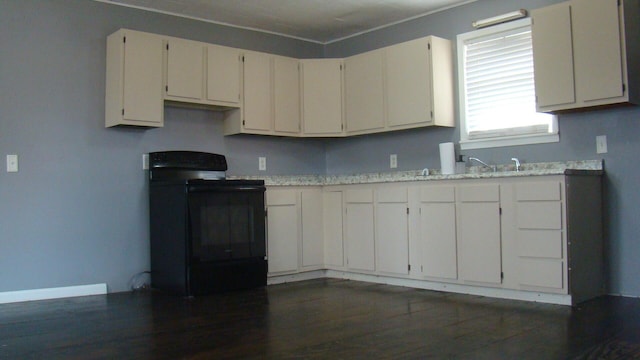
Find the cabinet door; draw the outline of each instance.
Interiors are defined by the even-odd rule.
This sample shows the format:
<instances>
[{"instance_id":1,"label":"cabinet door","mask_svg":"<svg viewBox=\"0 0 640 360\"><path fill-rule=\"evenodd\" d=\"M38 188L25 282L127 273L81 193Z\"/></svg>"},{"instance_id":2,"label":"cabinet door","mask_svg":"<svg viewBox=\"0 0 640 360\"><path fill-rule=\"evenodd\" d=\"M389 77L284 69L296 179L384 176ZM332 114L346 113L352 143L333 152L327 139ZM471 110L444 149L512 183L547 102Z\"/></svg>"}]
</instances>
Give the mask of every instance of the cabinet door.
<instances>
[{"instance_id":1,"label":"cabinet door","mask_svg":"<svg viewBox=\"0 0 640 360\"><path fill-rule=\"evenodd\" d=\"M323 209L324 231L324 260L327 267L332 268L336 267L340 268L344 266L343 228L343 199L342 192L338 191L329 191L323 193Z\"/></svg>"},{"instance_id":2,"label":"cabinet door","mask_svg":"<svg viewBox=\"0 0 640 360\"><path fill-rule=\"evenodd\" d=\"M338 59L310 59L312 60L301 60L302 74L302 111L303 135L331 135L338 136L343 134L342 109L342 60Z\"/></svg>"},{"instance_id":3,"label":"cabinet door","mask_svg":"<svg viewBox=\"0 0 640 360\"><path fill-rule=\"evenodd\" d=\"M534 63L535 85L538 111L545 107L563 104L571 104L576 102L574 86L573 55L571 13L570 4L566 2L532 11L532 40Z\"/></svg>"},{"instance_id":4,"label":"cabinet door","mask_svg":"<svg viewBox=\"0 0 640 360\"><path fill-rule=\"evenodd\" d=\"M375 270L374 226L374 212L373 195L371 189L364 189L360 190L348 190L345 192L346 200L346 229L345 233L347 245L347 264L349 269L358 270L371 271Z\"/></svg>"},{"instance_id":5,"label":"cabinet door","mask_svg":"<svg viewBox=\"0 0 640 360\"><path fill-rule=\"evenodd\" d=\"M273 58L274 64L273 78L274 84L274 129L276 133L281 133L291 135L300 133L300 102L298 59L277 56Z\"/></svg>"},{"instance_id":6,"label":"cabinet door","mask_svg":"<svg viewBox=\"0 0 640 360\"><path fill-rule=\"evenodd\" d=\"M431 66L427 38L420 39L385 48L385 63L386 85L385 91L387 102L387 122L390 127L403 126L424 123L431 121L432 107L432 96L431 92L432 86L430 72Z\"/></svg>"},{"instance_id":7,"label":"cabinet door","mask_svg":"<svg viewBox=\"0 0 640 360\"><path fill-rule=\"evenodd\" d=\"M218 102L234 104L238 104L240 100L241 72L240 52L238 49L214 45L207 45L207 100Z\"/></svg>"},{"instance_id":8,"label":"cabinet door","mask_svg":"<svg viewBox=\"0 0 640 360\"><path fill-rule=\"evenodd\" d=\"M204 52L202 43L178 39L169 39L166 47L167 55L167 75L166 92L167 96L195 100L201 100L203 97L203 84L204 78L203 74L204 68Z\"/></svg>"},{"instance_id":9,"label":"cabinet door","mask_svg":"<svg viewBox=\"0 0 640 360\"><path fill-rule=\"evenodd\" d=\"M586 102L623 96L623 81L620 32L618 9L618 0L582 0L571 2L572 19L573 23L574 63L576 78L576 91L579 98ZM629 39L634 42L638 39Z\"/></svg>"},{"instance_id":10,"label":"cabinet door","mask_svg":"<svg viewBox=\"0 0 640 360\"><path fill-rule=\"evenodd\" d=\"M292 190L268 190L266 194L267 202L267 233L268 267L269 273L294 272L298 270L298 253L299 215L296 192Z\"/></svg>"},{"instance_id":11,"label":"cabinet door","mask_svg":"<svg viewBox=\"0 0 640 360\"><path fill-rule=\"evenodd\" d=\"M162 126L163 113L162 86L162 65L163 43L161 38L151 34L136 32L127 32L124 39L120 38L120 45L124 45L122 81L122 89L117 89L118 94L122 90L122 123L127 125Z\"/></svg>"},{"instance_id":12,"label":"cabinet door","mask_svg":"<svg viewBox=\"0 0 640 360\"><path fill-rule=\"evenodd\" d=\"M457 253L456 220L455 187L451 186L429 186L420 190L420 217L419 238L420 264L423 276L447 279L457 279Z\"/></svg>"},{"instance_id":13,"label":"cabinet door","mask_svg":"<svg viewBox=\"0 0 640 360\"><path fill-rule=\"evenodd\" d=\"M253 52L246 52L243 56L244 75L243 122L243 128L247 130L252 130L257 133L266 133L270 131L272 127L272 116L273 112L272 105L272 80L271 62L272 57L268 54Z\"/></svg>"},{"instance_id":14,"label":"cabinet door","mask_svg":"<svg viewBox=\"0 0 640 360\"><path fill-rule=\"evenodd\" d=\"M461 278L466 281L499 284L501 283L501 237L500 218L499 185L488 184L490 185L463 185L458 187L459 194L457 226L458 230L458 243L460 247L458 264Z\"/></svg>"},{"instance_id":15,"label":"cabinet door","mask_svg":"<svg viewBox=\"0 0 640 360\"><path fill-rule=\"evenodd\" d=\"M377 261L376 262L376 270L383 273L387 273L395 275L404 275L408 274L409 248L407 189L406 187L381 189L377 193L375 233Z\"/></svg>"},{"instance_id":16,"label":"cabinet door","mask_svg":"<svg viewBox=\"0 0 640 360\"><path fill-rule=\"evenodd\" d=\"M324 262L324 245L323 222L323 195L321 189L306 189L301 191L301 207L302 255L301 264L303 268L314 267L321 268Z\"/></svg>"},{"instance_id":17,"label":"cabinet door","mask_svg":"<svg viewBox=\"0 0 640 360\"><path fill-rule=\"evenodd\" d=\"M375 130L380 130L384 128L384 113L382 62L382 50L364 53L345 59L345 112L347 133L352 134L371 132Z\"/></svg>"}]
</instances>

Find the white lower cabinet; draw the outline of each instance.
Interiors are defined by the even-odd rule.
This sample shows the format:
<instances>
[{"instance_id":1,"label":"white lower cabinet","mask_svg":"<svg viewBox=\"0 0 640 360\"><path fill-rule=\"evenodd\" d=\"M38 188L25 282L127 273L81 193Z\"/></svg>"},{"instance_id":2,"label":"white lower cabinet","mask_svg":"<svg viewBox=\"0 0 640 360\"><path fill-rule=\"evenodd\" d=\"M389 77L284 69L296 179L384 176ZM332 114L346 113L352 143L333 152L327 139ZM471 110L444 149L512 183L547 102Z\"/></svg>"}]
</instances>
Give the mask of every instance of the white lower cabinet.
<instances>
[{"instance_id":1,"label":"white lower cabinet","mask_svg":"<svg viewBox=\"0 0 640 360\"><path fill-rule=\"evenodd\" d=\"M345 239L347 251L347 268L352 270L373 272L375 270L374 215L373 188L357 188L345 190Z\"/></svg>"},{"instance_id":2,"label":"white lower cabinet","mask_svg":"<svg viewBox=\"0 0 640 360\"><path fill-rule=\"evenodd\" d=\"M481 185L461 185L457 187L459 198L457 205L457 225L459 253L458 258L458 263L461 279L466 282L479 282L487 284L501 284L501 253L500 200L499 192L500 186L496 184L483 184Z\"/></svg>"},{"instance_id":3,"label":"white lower cabinet","mask_svg":"<svg viewBox=\"0 0 640 360\"><path fill-rule=\"evenodd\" d=\"M454 291L572 304L603 294L603 246L601 177L592 175L561 175L367 184L339 185L320 187L270 187L267 191L269 272L271 276L286 275L312 270L333 270L330 276L365 279L411 285L420 280L426 288L445 290L455 285Z\"/></svg>"},{"instance_id":4,"label":"white lower cabinet","mask_svg":"<svg viewBox=\"0 0 640 360\"><path fill-rule=\"evenodd\" d=\"M300 190L301 232L301 265L302 269L318 269L323 267L324 263L324 251L323 220L323 194L320 188Z\"/></svg>"},{"instance_id":5,"label":"white lower cabinet","mask_svg":"<svg viewBox=\"0 0 640 360\"><path fill-rule=\"evenodd\" d=\"M408 217L409 213L407 187L405 186L394 186L379 188L376 193L375 239L377 259L376 264L376 270L380 273L392 275L407 275L409 272L409 230Z\"/></svg>"},{"instance_id":6,"label":"white lower cabinet","mask_svg":"<svg viewBox=\"0 0 640 360\"><path fill-rule=\"evenodd\" d=\"M266 194L267 222L267 241L268 269L269 275L289 274L307 270L316 270L324 267L323 204L323 197L321 188L277 187L268 187Z\"/></svg>"},{"instance_id":7,"label":"white lower cabinet","mask_svg":"<svg viewBox=\"0 0 640 360\"><path fill-rule=\"evenodd\" d=\"M266 194L267 218L267 242L268 270L269 274L279 273L294 272L298 270L298 249L299 227L299 213L298 198L295 190L273 190L269 189Z\"/></svg>"},{"instance_id":8,"label":"white lower cabinet","mask_svg":"<svg viewBox=\"0 0 640 360\"><path fill-rule=\"evenodd\" d=\"M438 186L421 186L417 189L419 198L419 225L416 242L416 253L414 268L422 277L453 280L458 278L457 258L456 217L455 187L451 185Z\"/></svg>"},{"instance_id":9,"label":"white lower cabinet","mask_svg":"<svg viewBox=\"0 0 640 360\"><path fill-rule=\"evenodd\" d=\"M323 208L324 254L325 266L329 269L342 269L345 264L344 253L343 230L343 192L339 190L328 190L323 192Z\"/></svg>"}]
</instances>

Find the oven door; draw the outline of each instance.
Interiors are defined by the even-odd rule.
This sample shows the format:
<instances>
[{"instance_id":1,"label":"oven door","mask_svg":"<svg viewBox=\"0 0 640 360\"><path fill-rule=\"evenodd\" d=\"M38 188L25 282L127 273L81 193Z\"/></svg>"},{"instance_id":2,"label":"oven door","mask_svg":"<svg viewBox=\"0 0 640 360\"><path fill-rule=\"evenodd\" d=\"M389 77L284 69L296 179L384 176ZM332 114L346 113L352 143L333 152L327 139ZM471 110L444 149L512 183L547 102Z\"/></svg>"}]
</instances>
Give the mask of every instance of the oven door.
<instances>
[{"instance_id":1,"label":"oven door","mask_svg":"<svg viewBox=\"0 0 640 360\"><path fill-rule=\"evenodd\" d=\"M254 258L264 259L266 255L265 234L265 214L264 197L265 187L261 185L253 185L231 184L227 182L208 181L195 185L188 185L188 210L190 241L190 253L192 264L219 261L229 261Z\"/></svg>"}]
</instances>

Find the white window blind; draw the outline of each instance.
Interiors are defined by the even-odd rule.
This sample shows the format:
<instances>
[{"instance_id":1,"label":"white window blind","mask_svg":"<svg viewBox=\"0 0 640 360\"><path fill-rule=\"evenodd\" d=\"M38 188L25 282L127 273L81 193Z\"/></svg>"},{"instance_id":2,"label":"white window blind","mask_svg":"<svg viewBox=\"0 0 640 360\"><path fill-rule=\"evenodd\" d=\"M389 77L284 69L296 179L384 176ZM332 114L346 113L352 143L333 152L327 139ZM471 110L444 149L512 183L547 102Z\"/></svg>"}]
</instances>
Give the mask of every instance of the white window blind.
<instances>
[{"instance_id":1,"label":"white window blind","mask_svg":"<svg viewBox=\"0 0 640 360\"><path fill-rule=\"evenodd\" d=\"M537 113L535 109L535 93L531 31L528 18L524 25L503 24L510 26L490 28L462 35L462 49L458 49L463 51L463 63L461 89L463 122L461 142L483 139L498 139L509 137L534 136L556 132L555 119L552 115Z\"/></svg>"}]
</instances>

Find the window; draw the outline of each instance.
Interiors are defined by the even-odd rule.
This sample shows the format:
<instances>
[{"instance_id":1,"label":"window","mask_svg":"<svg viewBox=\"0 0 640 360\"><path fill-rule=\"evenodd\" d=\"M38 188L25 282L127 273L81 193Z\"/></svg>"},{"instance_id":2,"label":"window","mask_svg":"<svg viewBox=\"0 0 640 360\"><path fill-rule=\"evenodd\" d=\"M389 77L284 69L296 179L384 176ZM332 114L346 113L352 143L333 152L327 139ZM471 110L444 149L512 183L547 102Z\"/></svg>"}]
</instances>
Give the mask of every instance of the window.
<instances>
[{"instance_id":1,"label":"window","mask_svg":"<svg viewBox=\"0 0 640 360\"><path fill-rule=\"evenodd\" d=\"M461 133L461 148L466 149L518 145L559 141L556 116L536 112L531 33L530 19L524 19L458 35L457 39Z\"/></svg>"}]
</instances>

